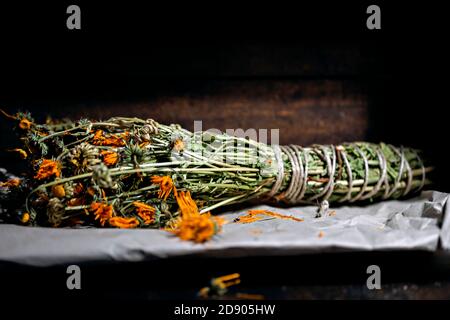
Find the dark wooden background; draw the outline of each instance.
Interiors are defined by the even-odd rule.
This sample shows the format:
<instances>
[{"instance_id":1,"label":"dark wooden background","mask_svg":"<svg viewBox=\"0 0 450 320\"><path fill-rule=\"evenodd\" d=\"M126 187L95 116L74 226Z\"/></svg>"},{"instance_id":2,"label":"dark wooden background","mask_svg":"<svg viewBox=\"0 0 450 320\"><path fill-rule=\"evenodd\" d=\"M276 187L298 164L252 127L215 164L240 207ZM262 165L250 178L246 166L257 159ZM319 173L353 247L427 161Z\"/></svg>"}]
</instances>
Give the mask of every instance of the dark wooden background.
<instances>
[{"instance_id":1,"label":"dark wooden background","mask_svg":"<svg viewBox=\"0 0 450 320\"><path fill-rule=\"evenodd\" d=\"M204 129L215 128L222 129L279 129L281 144L337 143L360 140L408 145L423 149L427 158L440 172L435 179L437 188L448 190L448 171L440 154L442 137L446 136L444 119L440 115L440 106L425 92L431 81L414 62L412 57L403 55L411 48L406 45L400 52L378 42L328 43L307 42L303 44L295 41L275 43L237 43L155 45L135 53L84 52L61 59L62 52L57 50L28 56L6 57L1 61L4 81L0 95L0 106L9 112L29 109L38 120L43 121L46 115L76 119L83 117L102 119L119 115L152 118L163 123L179 123L188 129L193 129L194 120L202 120ZM15 141L6 120L0 119L1 151L15 146ZM0 159L2 166L16 167L15 154L1 152Z\"/></svg>"}]
</instances>

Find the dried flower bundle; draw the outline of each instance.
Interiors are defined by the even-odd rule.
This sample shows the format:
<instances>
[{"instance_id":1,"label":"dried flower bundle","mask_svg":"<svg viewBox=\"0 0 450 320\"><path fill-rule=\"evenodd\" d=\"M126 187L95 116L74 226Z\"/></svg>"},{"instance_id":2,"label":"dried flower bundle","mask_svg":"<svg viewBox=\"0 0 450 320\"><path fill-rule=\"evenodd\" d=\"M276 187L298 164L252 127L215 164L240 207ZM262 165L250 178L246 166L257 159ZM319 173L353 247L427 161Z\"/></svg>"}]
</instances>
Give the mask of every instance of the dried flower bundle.
<instances>
[{"instance_id":1,"label":"dried flower bundle","mask_svg":"<svg viewBox=\"0 0 450 320\"><path fill-rule=\"evenodd\" d=\"M201 242L208 240L219 230L223 221L208 214L218 207L254 199L282 201L291 204L330 202L351 203L358 201L397 198L418 191L427 184L426 173L431 169L424 166L418 152L410 148L397 148L391 145L360 142L338 145L317 145L306 148L298 146L271 146L251 140L212 132L190 132L177 125L164 125L155 121L136 118L115 117L105 121L92 121L85 119L73 122L37 124L28 112L8 117L15 121L21 144L17 149L23 160L27 162L29 171L21 181L2 181L2 220L37 225L63 226L85 225L103 227L134 228L166 228L183 239Z\"/></svg>"}]
</instances>

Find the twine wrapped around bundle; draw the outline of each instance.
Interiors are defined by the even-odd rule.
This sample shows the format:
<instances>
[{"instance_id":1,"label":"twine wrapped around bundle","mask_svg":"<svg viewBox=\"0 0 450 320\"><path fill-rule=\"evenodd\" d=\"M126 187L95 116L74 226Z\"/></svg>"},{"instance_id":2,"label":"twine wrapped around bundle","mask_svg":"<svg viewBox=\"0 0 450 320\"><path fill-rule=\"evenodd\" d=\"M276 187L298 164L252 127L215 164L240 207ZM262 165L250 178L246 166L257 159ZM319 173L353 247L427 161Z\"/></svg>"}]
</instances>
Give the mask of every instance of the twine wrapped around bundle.
<instances>
[{"instance_id":1,"label":"twine wrapped around bundle","mask_svg":"<svg viewBox=\"0 0 450 320\"><path fill-rule=\"evenodd\" d=\"M310 203L317 201L331 200L333 202L352 202L377 198L386 199L404 196L422 189L426 182L426 172L432 168L425 168L422 160L416 150L408 148L400 148L390 145L359 142L335 146L331 145L315 145L309 148L304 148L295 145L283 146L273 146L274 153L278 166L278 172L276 180L268 194L269 198L274 197L278 200L282 199L291 204ZM319 159L323 168L320 180L308 175L309 163L315 159ZM284 191L280 193L281 185L287 185ZM289 169L285 169L285 163L289 164ZM306 194L307 190L316 191ZM287 184L282 181L289 180ZM288 159L283 161L283 157Z\"/></svg>"},{"instance_id":2,"label":"twine wrapped around bundle","mask_svg":"<svg viewBox=\"0 0 450 320\"><path fill-rule=\"evenodd\" d=\"M310 147L270 145L213 131L190 132L177 125L164 125L150 119L115 117L103 122L84 119L74 122L37 124L28 112L8 117L16 121L22 145L15 149L28 164L28 170L20 183L3 182L2 204L3 212L0 216L5 221L25 221L29 224L61 226L86 225L94 226L172 228L182 238L190 238L195 233L200 242L217 227L217 220L212 225L205 214L219 207L255 199L262 201L281 201L291 205L307 203L318 204L326 200L332 203L349 203L397 198L417 192L430 182L425 178L431 167L425 167L419 152L413 149L388 145L359 142L336 145L314 145Z\"/></svg>"}]
</instances>

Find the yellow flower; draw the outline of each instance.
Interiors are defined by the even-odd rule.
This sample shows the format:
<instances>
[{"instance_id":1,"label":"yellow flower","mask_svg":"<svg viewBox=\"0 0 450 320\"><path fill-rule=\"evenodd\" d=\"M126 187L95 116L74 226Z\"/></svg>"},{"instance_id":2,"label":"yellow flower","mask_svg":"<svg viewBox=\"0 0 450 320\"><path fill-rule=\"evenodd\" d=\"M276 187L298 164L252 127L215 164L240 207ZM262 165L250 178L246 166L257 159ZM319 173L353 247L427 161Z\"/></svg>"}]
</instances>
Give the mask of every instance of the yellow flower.
<instances>
[{"instance_id":1,"label":"yellow flower","mask_svg":"<svg viewBox=\"0 0 450 320\"><path fill-rule=\"evenodd\" d=\"M136 210L139 216L140 217L144 220L144 224L151 224L155 222L155 215L156 209L153 207L147 204L140 202L136 201L132 203L136 208Z\"/></svg>"},{"instance_id":2,"label":"yellow flower","mask_svg":"<svg viewBox=\"0 0 450 320\"><path fill-rule=\"evenodd\" d=\"M139 221L134 217L129 218L117 217L113 217L109 219L109 224L112 226L120 228L134 228L138 226L139 225Z\"/></svg>"},{"instance_id":3,"label":"yellow flower","mask_svg":"<svg viewBox=\"0 0 450 320\"><path fill-rule=\"evenodd\" d=\"M90 207L90 211L94 213L95 217L95 220L100 220L100 224L103 226L109 220L113 217L113 209L112 205L108 205L103 203L95 202L93 202Z\"/></svg>"},{"instance_id":4,"label":"yellow flower","mask_svg":"<svg viewBox=\"0 0 450 320\"><path fill-rule=\"evenodd\" d=\"M34 178L41 180L49 177L54 175L54 176L58 177L60 176L60 172L59 165L56 161L45 159L44 159L41 164L35 177Z\"/></svg>"},{"instance_id":5,"label":"yellow flower","mask_svg":"<svg viewBox=\"0 0 450 320\"><path fill-rule=\"evenodd\" d=\"M168 176L152 176L150 181L154 184L158 184L160 185L160 189L158 193L158 197L162 199L167 200L168 197L173 190L174 193L176 197L176 192L177 192L172 179Z\"/></svg>"}]
</instances>

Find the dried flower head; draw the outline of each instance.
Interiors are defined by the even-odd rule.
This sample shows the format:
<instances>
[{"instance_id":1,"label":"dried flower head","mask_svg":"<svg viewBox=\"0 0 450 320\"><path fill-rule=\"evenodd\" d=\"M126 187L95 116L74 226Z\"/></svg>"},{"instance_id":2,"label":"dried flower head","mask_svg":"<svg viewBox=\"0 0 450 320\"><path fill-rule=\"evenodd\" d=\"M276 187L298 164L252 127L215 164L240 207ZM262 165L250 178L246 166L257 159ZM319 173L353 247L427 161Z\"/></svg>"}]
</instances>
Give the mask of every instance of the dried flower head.
<instances>
[{"instance_id":1,"label":"dried flower head","mask_svg":"<svg viewBox=\"0 0 450 320\"><path fill-rule=\"evenodd\" d=\"M68 182L63 185L64 192L64 196L68 198L72 198L74 196L75 192L75 187L73 183L72 182Z\"/></svg>"},{"instance_id":2,"label":"dried flower head","mask_svg":"<svg viewBox=\"0 0 450 320\"><path fill-rule=\"evenodd\" d=\"M236 285L240 283L240 274L238 273L234 273L227 275L223 276L212 279L211 283L212 287L219 291L225 290L227 288L231 286Z\"/></svg>"},{"instance_id":3,"label":"dried flower head","mask_svg":"<svg viewBox=\"0 0 450 320\"><path fill-rule=\"evenodd\" d=\"M29 130L31 128L32 122L29 120L25 118L22 118L19 123L19 128L21 128L23 130Z\"/></svg>"},{"instance_id":4,"label":"dried flower head","mask_svg":"<svg viewBox=\"0 0 450 320\"><path fill-rule=\"evenodd\" d=\"M105 135L103 131L104 130L97 130L94 135L92 139L92 144L100 146L106 146L123 147L129 139L129 132L127 131L121 134L115 134Z\"/></svg>"},{"instance_id":5,"label":"dried flower head","mask_svg":"<svg viewBox=\"0 0 450 320\"><path fill-rule=\"evenodd\" d=\"M111 176L109 169L102 162L101 164L96 166L92 168L93 173L92 175L92 179L97 186L101 188L114 188L116 185Z\"/></svg>"},{"instance_id":6,"label":"dried flower head","mask_svg":"<svg viewBox=\"0 0 450 320\"><path fill-rule=\"evenodd\" d=\"M103 156L103 163L108 166L113 166L116 164L117 164L119 157L118 153L111 151L103 150L105 151L101 151L101 155Z\"/></svg>"},{"instance_id":7,"label":"dried flower head","mask_svg":"<svg viewBox=\"0 0 450 320\"><path fill-rule=\"evenodd\" d=\"M59 226L62 221L65 211L65 207L63 203L62 203L60 199L55 197L50 199L47 206L47 212L48 220L51 225L56 227Z\"/></svg>"},{"instance_id":8,"label":"dried flower head","mask_svg":"<svg viewBox=\"0 0 450 320\"><path fill-rule=\"evenodd\" d=\"M142 202L135 201L133 204L135 206L138 216L141 217L146 225L151 224L155 222L155 217L156 209L153 207L149 205Z\"/></svg>"},{"instance_id":9,"label":"dried flower head","mask_svg":"<svg viewBox=\"0 0 450 320\"><path fill-rule=\"evenodd\" d=\"M177 202L181 212L181 218L174 227L173 233L175 234L183 240L187 240L202 243L211 239L220 229L224 219L218 219L214 217L211 217L210 213L200 214L197 206L195 202L192 198L189 191L184 193L183 191L176 194Z\"/></svg>"},{"instance_id":10,"label":"dried flower head","mask_svg":"<svg viewBox=\"0 0 450 320\"><path fill-rule=\"evenodd\" d=\"M157 123L154 120L150 119L146 121L147 123L137 130L136 129L135 138L138 142L151 142L151 135L157 133L158 133Z\"/></svg>"},{"instance_id":11,"label":"dried flower head","mask_svg":"<svg viewBox=\"0 0 450 320\"><path fill-rule=\"evenodd\" d=\"M210 215L210 214L197 215L182 217L177 226L174 232L180 239L189 241L193 241L198 243L202 243L206 241L211 239L216 233L216 225Z\"/></svg>"},{"instance_id":12,"label":"dried flower head","mask_svg":"<svg viewBox=\"0 0 450 320\"><path fill-rule=\"evenodd\" d=\"M109 223L111 226L126 229L131 228L135 228L139 225L139 221L134 217L127 218L119 217L113 217L109 219Z\"/></svg>"},{"instance_id":13,"label":"dried flower head","mask_svg":"<svg viewBox=\"0 0 450 320\"><path fill-rule=\"evenodd\" d=\"M199 213L197 205L194 200L193 200L189 191L186 192L182 191L177 194L176 198L182 217L192 216L195 215L199 215Z\"/></svg>"},{"instance_id":14,"label":"dried flower head","mask_svg":"<svg viewBox=\"0 0 450 320\"><path fill-rule=\"evenodd\" d=\"M95 220L99 220L100 223L103 227L107 221L113 217L114 210L112 205L104 204L106 203L97 202L93 202L90 207L90 211L95 215Z\"/></svg>"},{"instance_id":15,"label":"dried flower head","mask_svg":"<svg viewBox=\"0 0 450 320\"><path fill-rule=\"evenodd\" d=\"M95 147L87 143L82 143L72 149L67 157L68 161L74 168L76 174L80 174L87 171L91 171L93 167L101 163L99 156L100 155L99 150Z\"/></svg>"},{"instance_id":16,"label":"dried flower head","mask_svg":"<svg viewBox=\"0 0 450 320\"><path fill-rule=\"evenodd\" d=\"M152 176L150 181L154 184L159 184L160 188L158 192L158 197L161 199L167 200L168 197L172 191L176 194L176 189L173 182L172 178L168 176Z\"/></svg>"},{"instance_id":17,"label":"dried flower head","mask_svg":"<svg viewBox=\"0 0 450 320\"><path fill-rule=\"evenodd\" d=\"M48 178L52 176L59 177L60 177L60 168L59 163L53 160L48 159L44 159L40 165L40 166L37 173L34 178L40 180Z\"/></svg>"}]
</instances>

